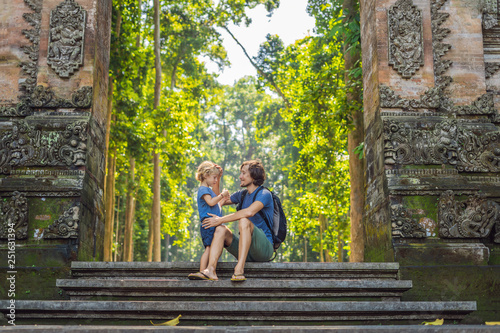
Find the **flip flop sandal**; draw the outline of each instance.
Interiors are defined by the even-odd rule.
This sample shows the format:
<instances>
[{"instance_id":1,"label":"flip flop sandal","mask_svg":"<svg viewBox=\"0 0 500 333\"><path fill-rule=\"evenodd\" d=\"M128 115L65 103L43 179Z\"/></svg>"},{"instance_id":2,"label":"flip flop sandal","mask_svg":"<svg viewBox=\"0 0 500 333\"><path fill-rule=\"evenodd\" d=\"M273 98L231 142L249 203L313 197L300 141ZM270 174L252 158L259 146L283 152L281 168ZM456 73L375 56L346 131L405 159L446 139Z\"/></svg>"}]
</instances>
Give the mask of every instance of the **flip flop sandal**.
<instances>
[{"instance_id":1,"label":"flip flop sandal","mask_svg":"<svg viewBox=\"0 0 500 333\"><path fill-rule=\"evenodd\" d=\"M232 276L231 281L236 282L241 282L246 281L246 279L244 275L242 274L233 274L233 278Z\"/></svg>"},{"instance_id":2,"label":"flip flop sandal","mask_svg":"<svg viewBox=\"0 0 500 333\"><path fill-rule=\"evenodd\" d=\"M192 273L188 275L188 279L193 280L214 280L205 274L201 272L196 272L198 273Z\"/></svg>"}]
</instances>

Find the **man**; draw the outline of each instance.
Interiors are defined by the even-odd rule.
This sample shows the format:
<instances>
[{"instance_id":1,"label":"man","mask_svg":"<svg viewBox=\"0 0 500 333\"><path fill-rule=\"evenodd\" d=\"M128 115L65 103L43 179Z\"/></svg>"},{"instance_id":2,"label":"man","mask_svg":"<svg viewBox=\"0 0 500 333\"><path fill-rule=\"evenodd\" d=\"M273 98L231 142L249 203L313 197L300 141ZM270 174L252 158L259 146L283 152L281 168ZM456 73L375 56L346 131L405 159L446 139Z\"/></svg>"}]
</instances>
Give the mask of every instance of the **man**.
<instances>
[{"instance_id":1,"label":"man","mask_svg":"<svg viewBox=\"0 0 500 333\"><path fill-rule=\"evenodd\" d=\"M206 269L201 273L210 279L217 280L216 265L224 247L239 260L235 268L231 281L245 281L244 268L246 261L264 262L270 260L274 252L272 232L259 212L262 211L269 221L273 221L274 206L271 193L266 188L258 188L263 184L266 177L264 168L260 160L245 161L240 168L240 187L245 187L248 191L243 200L240 211L221 217L213 215L202 222L202 227L207 228L215 226L216 228L210 250L209 263ZM242 200L242 190L234 194L222 204L239 204ZM234 221L238 221L239 229L239 237L231 232L227 227L220 224Z\"/></svg>"}]
</instances>

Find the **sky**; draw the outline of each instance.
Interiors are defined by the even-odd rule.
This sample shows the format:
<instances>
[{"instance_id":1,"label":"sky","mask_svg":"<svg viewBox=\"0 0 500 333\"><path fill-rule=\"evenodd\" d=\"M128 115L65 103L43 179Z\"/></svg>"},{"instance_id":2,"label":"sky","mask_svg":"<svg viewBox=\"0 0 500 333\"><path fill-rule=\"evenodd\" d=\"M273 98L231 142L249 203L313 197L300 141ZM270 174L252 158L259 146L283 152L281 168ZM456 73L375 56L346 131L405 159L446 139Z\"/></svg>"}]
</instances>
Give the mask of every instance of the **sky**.
<instances>
[{"instance_id":1,"label":"sky","mask_svg":"<svg viewBox=\"0 0 500 333\"><path fill-rule=\"evenodd\" d=\"M246 49L250 56L253 57L257 55L260 44L264 42L267 34L277 34L283 41L285 45L289 45L297 40L309 35L312 35L315 22L306 12L307 0L281 0L279 8L275 11L271 17L267 17L267 12L263 5L247 11L248 15L252 18L252 23L249 27L230 25L229 29ZM245 56L241 49L226 31L218 29L224 40L223 44L227 51L228 58L232 67L226 67L221 73L215 64L207 60L207 67L210 72L219 74L218 81L223 84L231 85L240 78L246 75L257 75L256 71Z\"/></svg>"}]
</instances>

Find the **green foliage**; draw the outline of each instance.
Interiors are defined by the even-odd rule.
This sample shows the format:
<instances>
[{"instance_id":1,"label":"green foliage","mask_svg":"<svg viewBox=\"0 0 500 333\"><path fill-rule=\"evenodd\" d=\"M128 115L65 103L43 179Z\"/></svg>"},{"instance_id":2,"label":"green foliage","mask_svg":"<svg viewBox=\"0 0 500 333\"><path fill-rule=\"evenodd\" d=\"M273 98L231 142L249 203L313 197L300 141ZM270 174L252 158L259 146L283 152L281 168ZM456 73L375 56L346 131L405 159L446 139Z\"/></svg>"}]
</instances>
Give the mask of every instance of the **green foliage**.
<instances>
[{"instance_id":1,"label":"green foliage","mask_svg":"<svg viewBox=\"0 0 500 333\"><path fill-rule=\"evenodd\" d=\"M158 109L153 108L155 72L154 68L152 4L145 1L140 8L136 1L123 0L113 4L113 29L110 73L114 83L113 102L113 116L110 147L117 152L116 190L118 219L123 223L126 193L133 193L136 199L134 234L135 260L146 260L152 201L152 153L155 148L161 153L162 166L161 185L162 234L169 239L169 260L198 260L203 250L199 233L200 224L195 201L198 184L194 178L195 169L203 160L211 160L224 168L223 188L227 188L231 193L240 190L238 177L241 162L259 157L266 168L267 186L280 196L289 221L289 234L285 243L280 249L277 260L294 261L343 260L349 237L349 171L347 145L347 134L351 128L351 113L362 106L345 102L348 93L361 89L361 65L345 75L342 54L359 49L359 16L355 13L344 15L340 1L310 0L307 11L316 18L316 36L303 38L286 47L277 35L268 35L254 60L263 73L258 78L244 77L232 86L221 86L207 70L201 59L209 58L222 68L228 64L218 27L225 27L231 22L235 24L250 24L244 10L263 4L270 13L279 5L279 0L221 0L214 3L210 0L168 0L161 3L161 35L162 97ZM130 156L136 160L135 183L128 187ZM279 88L278 98L267 90ZM224 213L234 212L234 207L225 206ZM223 260L234 260L224 251ZM356 151L362 157L361 145ZM115 250L120 251L120 245L115 243Z\"/></svg>"}]
</instances>

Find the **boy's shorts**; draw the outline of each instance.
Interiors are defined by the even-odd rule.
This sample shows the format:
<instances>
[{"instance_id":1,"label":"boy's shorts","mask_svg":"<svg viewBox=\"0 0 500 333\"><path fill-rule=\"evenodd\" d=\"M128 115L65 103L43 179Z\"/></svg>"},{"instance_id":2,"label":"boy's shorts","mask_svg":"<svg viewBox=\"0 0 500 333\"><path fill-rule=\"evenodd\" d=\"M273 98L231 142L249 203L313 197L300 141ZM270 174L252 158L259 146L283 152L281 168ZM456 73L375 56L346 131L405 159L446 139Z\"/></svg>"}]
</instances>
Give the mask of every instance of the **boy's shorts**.
<instances>
[{"instance_id":1,"label":"boy's shorts","mask_svg":"<svg viewBox=\"0 0 500 333\"><path fill-rule=\"evenodd\" d=\"M266 236L264 232L259 228L254 226L251 242L250 248L247 257L246 262L265 262L270 260L273 255L274 251L273 246ZM230 253L238 259L239 247L239 237L233 233L233 239L231 244L225 249Z\"/></svg>"}]
</instances>

